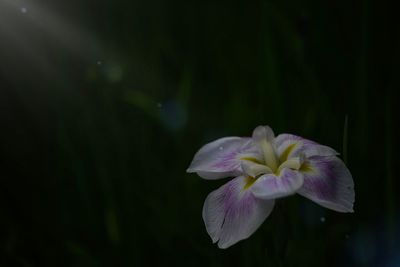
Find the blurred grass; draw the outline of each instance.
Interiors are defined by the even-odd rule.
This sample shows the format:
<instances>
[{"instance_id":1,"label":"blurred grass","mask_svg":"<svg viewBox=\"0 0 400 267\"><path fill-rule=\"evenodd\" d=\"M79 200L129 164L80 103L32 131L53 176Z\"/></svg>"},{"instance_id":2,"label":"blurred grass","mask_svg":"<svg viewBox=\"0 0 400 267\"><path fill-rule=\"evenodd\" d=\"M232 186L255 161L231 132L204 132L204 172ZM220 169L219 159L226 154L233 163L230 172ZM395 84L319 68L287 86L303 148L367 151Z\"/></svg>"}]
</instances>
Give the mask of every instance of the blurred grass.
<instances>
[{"instance_id":1,"label":"blurred grass","mask_svg":"<svg viewBox=\"0 0 400 267\"><path fill-rule=\"evenodd\" d=\"M343 141L342 152L343 162L347 164L347 158L348 140L348 115L346 114L345 116L343 130Z\"/></svg>"}]
</instances>

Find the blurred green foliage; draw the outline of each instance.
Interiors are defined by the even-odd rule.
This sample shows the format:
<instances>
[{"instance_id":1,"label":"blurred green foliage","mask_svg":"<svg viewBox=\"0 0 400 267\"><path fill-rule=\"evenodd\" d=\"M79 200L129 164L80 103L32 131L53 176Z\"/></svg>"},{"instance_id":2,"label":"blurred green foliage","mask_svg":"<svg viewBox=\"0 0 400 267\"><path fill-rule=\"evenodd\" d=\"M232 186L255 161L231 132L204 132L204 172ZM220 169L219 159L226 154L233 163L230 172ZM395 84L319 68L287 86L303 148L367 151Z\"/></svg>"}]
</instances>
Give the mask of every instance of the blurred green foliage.
<instances>
[{"instance_id":1,"label":"blurred green foliage","mask_svg":"<svg viewBox=\"0 0 400 267\"><path fill-rule=\"evenodd\" d=\"M398 183L395 170L398 144L397 100L399 49L397 11L384 2L360 1L185 1L181 0L119 1L41 1L29 4L28 11L33 17L32 21L19 18L16 24L8 24L32 48L27 52L14 44L0 28L1 131L0 240L0 266L400 266L399 250ZM343 153L355 180L356 200L354 214L341 214L325 210L299 196L279 200L273 213L252 237L226 250L219 250L208 237L200 215L205 196L226 181L206 181L185 172L195 152L205 143L223 136L249 136L255 126L268 123L277 133L294 133L330 146ZM75 34L64 30L61 23L53 24L58 35L49 35L34 13L39 4L72 28Z\"/></svg>"}]
</instances>

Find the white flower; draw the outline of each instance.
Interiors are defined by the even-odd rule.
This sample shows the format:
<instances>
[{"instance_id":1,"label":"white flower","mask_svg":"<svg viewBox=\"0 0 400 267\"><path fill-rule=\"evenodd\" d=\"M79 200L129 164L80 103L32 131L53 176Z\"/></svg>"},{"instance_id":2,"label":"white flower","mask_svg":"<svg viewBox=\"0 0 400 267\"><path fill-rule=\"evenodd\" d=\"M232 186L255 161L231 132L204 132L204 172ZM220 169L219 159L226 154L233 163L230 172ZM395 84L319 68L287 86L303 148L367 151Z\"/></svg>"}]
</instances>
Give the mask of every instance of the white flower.
<instances>
[{"instance_id":1,"label":"white flower","mask_svg":"<svg viewBox=\"0 0 400 267\"><path fill-rule=\"evenodd\" d=\"M342 161L337 157L338 153L331 148L291 134L281 134L276 137L269 126L258 126L253 132L252 138L229 137L219 139L203 146L196 154L187 172L196 173L203 178L212 180L228 177L236 177L218 189L210 193L205 201L203 209L203 217L207 231L214 243L218 242L219 248L226 248L250 236L258 228L271 212L274 206L274 199L283 197L297 193L315 202L324 207L340 212L353 212L353 205L355 196L353 179L349 171Z\"/></svg>"}]
</instances>

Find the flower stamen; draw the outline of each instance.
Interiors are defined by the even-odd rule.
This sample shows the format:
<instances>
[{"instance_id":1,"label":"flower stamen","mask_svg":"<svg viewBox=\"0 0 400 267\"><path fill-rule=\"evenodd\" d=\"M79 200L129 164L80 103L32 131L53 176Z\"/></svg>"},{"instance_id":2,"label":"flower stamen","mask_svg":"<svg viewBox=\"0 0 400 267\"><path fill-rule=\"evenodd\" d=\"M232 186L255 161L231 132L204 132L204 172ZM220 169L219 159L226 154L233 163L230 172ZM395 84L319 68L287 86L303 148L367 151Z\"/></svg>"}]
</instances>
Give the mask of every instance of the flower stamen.
<instances>
[{"instance_id":1,"label":"flower stamen","mask_svg":"<svg viewBox=\"0 0 400 267\"><path fill-rule=\"evenodd\" d=\"M267 166L263 164L254 163L249 161L242 161L241 167L242 167L243 172L252 177L256 177L260 175L268 173L272 173L272 170Z\"/></svg>"},{"instance_id":2,"label":"flower stamen","mask_svg":"<svg viewBox=\"0 0 400 267\"><path fill-rule=\"evenodd\" d=\"M278 166L278 160L275 153L274 149L271 143L266 140L262 140L261 139L260 144L263 154L265 162L266 165L274 172L277 170Z\"/></svg>"},{"instance_id":3,"label":"flower stamen","mask_svg":"<svg viewBox=\"0 0 400 267\"><path fill-rule=\"evenodd\" d=\"M282 169L287 168L293 169L295 170L299 170L302 164L302 161L300 157L295 157L290 159L289 159L282 163L279 167L277 171L277 174L279 174Z\"/></svg>"}]
</instances>

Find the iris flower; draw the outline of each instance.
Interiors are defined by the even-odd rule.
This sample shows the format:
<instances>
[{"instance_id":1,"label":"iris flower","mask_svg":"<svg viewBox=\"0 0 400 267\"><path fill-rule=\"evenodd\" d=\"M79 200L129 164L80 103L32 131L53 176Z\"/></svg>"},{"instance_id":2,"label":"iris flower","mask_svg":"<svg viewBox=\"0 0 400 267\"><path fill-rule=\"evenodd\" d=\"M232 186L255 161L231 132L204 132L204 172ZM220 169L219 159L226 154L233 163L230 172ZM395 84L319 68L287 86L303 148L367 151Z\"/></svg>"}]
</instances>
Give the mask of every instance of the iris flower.
<instances>
[{"instance_id":1,"label":"iris flower","mask_svg":"<svg viewBox=\"0 0 400 267\"><path fill-rule=\"evenodd\" d=\"M202 216L208 233L214 243L218 242L218 248L226 248L252 235L263 222L271 214L276 199L297 193L326 208L339 212L353 212L353 205L355 196L353 179L348 169L342 161L337 157L338 153L333 149L295 135L287 134L281 134L275 137L274 133L269 126L258 126L253 132L252 137L225 137L204 145L196 154L187 172L196 173L204 179L213 180L229 177L236 177L208 195L203 206Z\"/></svg>"}]
</instances>

